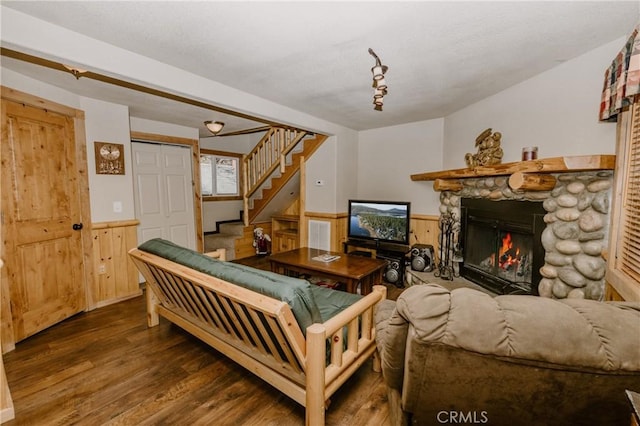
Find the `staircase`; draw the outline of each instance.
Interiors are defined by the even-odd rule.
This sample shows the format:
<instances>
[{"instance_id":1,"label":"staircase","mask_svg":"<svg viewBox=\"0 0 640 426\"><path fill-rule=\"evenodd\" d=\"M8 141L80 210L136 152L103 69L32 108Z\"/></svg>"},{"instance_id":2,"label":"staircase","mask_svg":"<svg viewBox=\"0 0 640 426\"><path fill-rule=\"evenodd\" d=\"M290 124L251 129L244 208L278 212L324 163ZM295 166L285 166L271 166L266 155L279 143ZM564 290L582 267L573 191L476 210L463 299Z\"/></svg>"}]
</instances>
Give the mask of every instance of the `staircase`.
<instances>
[{"instance_id":1,"label":"staircase","mask_svg":"<svg viewBox=\"0 0 640 426\"><path fill-rule=\"evenodd\" d=\"M328 137L324 135L316 135L303 130L278 127L271 127L251 152L244 157L243 162L244 222L240 221L219 224L217 233L205 234L204 241L205 252L212 251L219 248L225 248L227 260L232 260L251 256L256 253L253 247L253 223L271 202L278 202L276 196L299 171L301 166L301 160L309 158Z\"/></svg>"},{"instance_id":2,"label":"staircase","mask_svg":"<svg viewBox=\"0 0 640 426\"><path fill-rule=\"evenodd\" d=\"M308 159L328 137L324 135L314 135L304 130L275 127L271 127L250 153L245 156L243 161L244 183L244 220L245 226L249 226L275 197L282 188L299 172L301 159Z\"/></svg>"}]
</instances>

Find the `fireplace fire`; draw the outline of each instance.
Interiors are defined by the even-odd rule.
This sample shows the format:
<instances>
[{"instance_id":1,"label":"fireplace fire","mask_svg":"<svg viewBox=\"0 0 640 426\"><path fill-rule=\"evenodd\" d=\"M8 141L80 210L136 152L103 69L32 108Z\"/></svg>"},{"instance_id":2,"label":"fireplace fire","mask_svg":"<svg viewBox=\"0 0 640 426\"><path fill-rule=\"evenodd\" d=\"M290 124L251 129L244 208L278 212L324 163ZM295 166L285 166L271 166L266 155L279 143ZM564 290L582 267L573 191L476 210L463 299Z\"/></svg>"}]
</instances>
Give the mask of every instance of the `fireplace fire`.
<instances>
[{"instance_id":1,"label":"fireplace fire","mask_svg":"<svg viewBox=\"0 0 640 426\"><path fill-rule=\"evenodd\" d=\"M496 254L493 253L480 263L480 267L489 272L495 270L498 276L509 281L516 283L522 282L531 283L532 273L532 260L531 245L529 239L521 239L521 243L514 245L514 239L510 232L506 232L501 239L500 246L497 254L498 261L496 264Z\"/></svg>"},{"instance_id":2,"label":"fireplace fire","mask_svg":"<svg viewBox=\"0 0 640 426\"><path fill-rule=\"evenodd\" d=\"M462 199L462 230L461 243L464 261L461 265L461 275L499 294L537 294L537 286L541 277L538 271L544 260L544 253L540 240L541 233L544 228L543 218L545 213L541 203L525 201L497 201L470 199Z\"/></svg>"}]
</instances>

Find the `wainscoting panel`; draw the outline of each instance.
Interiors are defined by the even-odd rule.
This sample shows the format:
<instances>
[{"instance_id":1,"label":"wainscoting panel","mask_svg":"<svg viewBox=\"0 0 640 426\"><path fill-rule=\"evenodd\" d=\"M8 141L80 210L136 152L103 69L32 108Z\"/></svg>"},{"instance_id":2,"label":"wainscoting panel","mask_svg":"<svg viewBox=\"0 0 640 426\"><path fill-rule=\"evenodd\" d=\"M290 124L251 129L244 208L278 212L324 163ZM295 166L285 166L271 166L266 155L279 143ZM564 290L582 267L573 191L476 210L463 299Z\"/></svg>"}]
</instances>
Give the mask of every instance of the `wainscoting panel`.
<instances>
[{"instance_id":1,"label":"wainscoting panel","mask_svg":"<svg viewBox=\"0 0 640 426\"><path fill-rule=\"evenodd\" d=\"M347 213L332 213L310 212L304 212L304 223L300 225L300 227L310 231L310 223L315 221L328 223L330 237L329 244L329 251L341 252L343 251L342 244L346 239ZM311 235L307 235L306 238L302 235L300 240L301 247L309 246L311 237Z\"/></svg>"},{"instance_id":2,"label":"wainscoting panel","mask_svg":"<svg viewBox=\"0 0 640 426\"><path fill-rule=\"evenodd\" d=\"M330 244L330 250L339 252L343 251L342 243L347 240L347 229L348 213L337 213L337 214L313 212L305 212L304 217L306 223L301 225L308 227L310 221L320 221L329 222L331 239ZM438 250L439 225L438 227L439 216L429 215L411 215L410 223L411 231L410 244L412 245L417 243L434 245L433 246L437 256ZM309 241L301 241L301 246L308 246Z\"/></svg>"},{"instance_id":3,"label":"wainscoting panel","mask_svg":"<svg viewBox=\"0 0 640 426\"><path fill-rule=\"evenodd\" d=\"M139 283L139 275L133 263L129 258L128 251L137 246L137 227L139 220L96 223L92 225L93 255L95 278L89 292L89 309L94 309L124 300L142 294Z\"/></svg>"},{"instance_id":4,"label":"wainscoting panel","mask_svg":"<svg viewBox=\"0 0 640 426\"><path fill-rule=\"evenodd\" d=\"M428 244L433 246L437 257L439 250L439 246L438 242L439 236L439 216L427 215L411 215L410 223L411 225L411 230L410 245L418 244Z\"/></svg>"}]
</instances>

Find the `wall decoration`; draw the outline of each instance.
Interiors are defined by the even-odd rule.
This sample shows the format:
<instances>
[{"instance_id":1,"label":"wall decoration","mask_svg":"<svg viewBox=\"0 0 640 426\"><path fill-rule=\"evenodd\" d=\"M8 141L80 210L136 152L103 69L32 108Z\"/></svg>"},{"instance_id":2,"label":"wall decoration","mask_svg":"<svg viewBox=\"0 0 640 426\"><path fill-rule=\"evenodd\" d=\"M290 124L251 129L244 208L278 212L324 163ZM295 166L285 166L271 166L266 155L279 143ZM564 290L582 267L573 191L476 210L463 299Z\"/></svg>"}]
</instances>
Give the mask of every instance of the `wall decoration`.
<instances>
[{"instance_id":1,"label":"wall decoration","mask_svg":"<svg viewBox=\"0 0 640 426\"><path fill-rule=\"evenodd\" d=\"M96 170L96 174L121 175L125 175L124 154L124 145L115 143L103 142L94 142Z\"/></svg>"}]
</instances>

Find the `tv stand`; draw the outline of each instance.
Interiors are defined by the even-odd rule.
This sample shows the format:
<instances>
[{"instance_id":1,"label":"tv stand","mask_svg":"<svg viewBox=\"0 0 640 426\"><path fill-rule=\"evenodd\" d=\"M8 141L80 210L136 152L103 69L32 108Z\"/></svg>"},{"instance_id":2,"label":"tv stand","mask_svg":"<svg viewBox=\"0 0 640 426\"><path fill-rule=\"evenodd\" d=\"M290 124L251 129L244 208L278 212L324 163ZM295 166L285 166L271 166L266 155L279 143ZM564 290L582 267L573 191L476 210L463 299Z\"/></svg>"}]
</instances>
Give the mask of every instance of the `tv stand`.
<instances>
[{"instance_id":1,"label":"tv stand","mask_svg":"<svg viewBox=\"0 0 640 426\"><path fill-rule=\"evenodd\" d=\"M397 244L382 242L375 240L365 240L349 239L343 243L343 251L348 254L351 253L361 255L365 253L372 255L377 259L385 260L387 265L384 271L383 277L385 281L398 287L404 287L405 278L404 277L405 269L409 262L407 256L410 250L410 246L401 244ZM350 250L351 246L357 250Z\"/></svg>"},{"instance_id":2,"label":"tv stand","mask_svg":"<svg viewBox=\"0 0 640 426\"><path fill-rule=\"evenodd\" d=\"M377 240L365 240L349 239L343 243L343 251L348 254L350 251L350 247L353 247L363 249L374 250L377 257L378 255L396 257L400 258L404 256L410 251L410 246L407 245L381 242Z\"/></svg>"}]
</instances>

